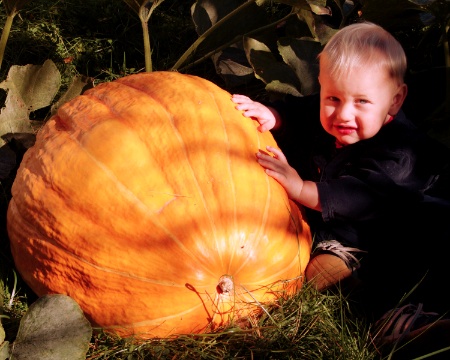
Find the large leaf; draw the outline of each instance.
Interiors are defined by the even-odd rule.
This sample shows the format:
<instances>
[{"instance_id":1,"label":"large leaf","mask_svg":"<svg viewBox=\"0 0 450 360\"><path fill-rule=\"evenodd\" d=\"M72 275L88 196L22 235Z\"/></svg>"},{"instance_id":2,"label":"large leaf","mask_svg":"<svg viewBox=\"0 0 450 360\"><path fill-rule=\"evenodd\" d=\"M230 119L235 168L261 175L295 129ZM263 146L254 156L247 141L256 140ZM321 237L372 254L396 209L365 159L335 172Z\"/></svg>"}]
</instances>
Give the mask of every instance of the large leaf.
<instances>
[{"instance_id":1,"label":"large leaf","mask_svg":"<svg viewBox=\"0 0 450 360\"><path fill-rule=\"evenodd\" d=\"M305 23L308 27L313 38L318 41L324 46L334 34L337 30L330 26L326 20L330 18L325 15L318 15L308 10L301 9L296 12L297 17L297 21L301 23Z\"/></svg>"},{"instance_id":2,"label":"large leaf","mask_svg":"<svg viewBox=\"0 0 450 360\"><path fill-rule=\"evenodd\" d=\"M191 11L192 17L198 33L200 36L180 58L172 69L176 70L189 63L197 60L211 57L214 54L238 42L241 42L243 36L248 33L267 25L266 13L260 8L254 0L250 0L246 2L241 0L199 0L192 6Z\"/></svg>"},{"instance_id":3,"label":"large leaf","mask_svg":"<svg viewBox=\"0 0 450 360\"><path fill-rule=\"evenodd\" d=\"M254 38L249 38L245 38L245 48L248 60L252 66L256 77L264 82L268 91L278 93L291 94L295 96L299 96L302 94L299 91L300 87L300 83L293 70L286 64L278 60L264 43Z\"/></svg>"},{"instance_id":4,"label":"large leaf","mask_svg":"<svg viewBox=\"0 0 450 360\"><path fill-rule=\"evenodd\" d=\"M21 320L19 330L15 341L12 348L12 358L15 360L80 360L85 359L92 333L92 328L89 322L84 316L82 311L78 304L69 296L58 294L43 296L30 306L27 312Z\"/></svg>"},{"instance_id":5,"label":"large leaf","mask_svg":"<svg viewBox=\"0 0 450 360\"><path fill-rule=\"evenodd\" d=\"M7 78L0 86L0 87L5 88L5 87L18 94L23 101L27 106L28 111L33 111L49 105L59 89L61 82L61 77L56 65L50 60L46 60L43 65L35 65L15 66L11 67Z\"/></svg>"},{"instance_id":6,"label":"large leaf","mask_svg":"<svg viewBox=\"0 0 450 360\"><path fill-rule=\"evenodd\" d=\"M300 40L292 38L280 38L279 51L285 63L289 65L294 70L296 75L299 80L301 85L299 89L303 95L310 95L319 91L318 77L319 73L319 69L317 57L322 49L321 43L311 40Z\"/></svg>"},{"instance_id":7,"label":"large leaf","mask_svg":"<svg viewBox=\"0 0 450 360\"><path fill-rule=\"evenodd\" d=\"M240 46L232 46L215 54L211 57L215 66L217 74L220 75L225 82L227 89L233 89L233 88L249 82L255 78L252 67L248 63L244 52Z\"/></svg>"},{"instance_id":8,"label":"large leaf","mask_svg":"<svg viewBox=\"0 0 450 360\"><path fill-rule=\"evenodd\" d=\"M171 70L179 70L184 66L183 70L192 65L209 58L213 60L217 72L225 81L228 88L242 84L248 84L252 80L251 69L255 72L254 77L263 81L266 85L266 90L299 95L302 88L291 67L284 63L279 61L280 56L276 36L282 26L286 31L288 23L298 28L305 27L308 34L323 45L336 31L320 19L332 15L326 0L282 0L276 2L292 6L292 11L282 18L274 19L269 24L267 14L261 5L268 1L246 0L199 0L191 7L191 13L199 38L182 56ZM303 90L310 92L315 90L314 82L305 73ZM336 0L337 9L343 12L343 0ZM254 45L258 42L268 47L266 51ZM246 62L241 51L245 47ZM241 41L246 38L246 45Z\"/></svg>"},{"instance_id":9,"label":"large leaf","mask_svg":"<svg viewBox=\"0 0 450 360\"><path fill-rule=\"evenodd\" d=\"M8 74L7 79L0 84L0 88L7 90L7 97L5 103L5 107L1 110L0 117L0 137L5 134L10 133L30 133L34 132L29 117L31 112L50 105L60 86L61 82L61 76L53 61L48 60L42 65L12 66ZM0 139L0 146L4 145L5 141L6 140Z\"/></svg>"}]
</instances>

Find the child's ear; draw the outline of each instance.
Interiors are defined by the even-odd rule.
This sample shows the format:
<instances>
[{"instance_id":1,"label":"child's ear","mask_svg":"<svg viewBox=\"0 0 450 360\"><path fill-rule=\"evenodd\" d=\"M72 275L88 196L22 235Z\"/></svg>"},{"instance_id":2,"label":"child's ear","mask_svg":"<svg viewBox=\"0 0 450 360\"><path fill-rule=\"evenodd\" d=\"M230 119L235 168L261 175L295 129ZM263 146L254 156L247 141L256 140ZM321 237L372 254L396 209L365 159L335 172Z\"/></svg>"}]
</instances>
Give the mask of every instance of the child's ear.
<instances>
[{"instance_id":1,"label":"child's ear","mask_svg":"<svg viewBox=\"0 0 450 360\"><path fill-rule=\"evenodd\" d=\"M407 95L407 86L406 84L402 84L398 89L396 94L394 96L389 112L390 115L396 115L399 111L402 106L405 99Z\"/></svg>"}]
</instances>

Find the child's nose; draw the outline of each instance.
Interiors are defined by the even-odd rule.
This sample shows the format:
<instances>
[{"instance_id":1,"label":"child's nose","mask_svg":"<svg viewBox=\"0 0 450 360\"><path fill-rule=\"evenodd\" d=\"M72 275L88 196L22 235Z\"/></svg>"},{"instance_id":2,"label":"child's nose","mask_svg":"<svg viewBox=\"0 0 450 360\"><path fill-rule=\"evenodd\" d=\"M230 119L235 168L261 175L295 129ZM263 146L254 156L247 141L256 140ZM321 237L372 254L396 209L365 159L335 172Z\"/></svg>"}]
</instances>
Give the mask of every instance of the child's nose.
<instances>
[{"instance_id":1,"label":"child's nose","mask_svg":"<svg viewBox=\"0 0 450 360\"><path fill-rule=\"evenodd\" d=\"M341 103L341 105L338 109L337 114L339 119L343 121L351 121L353 118L353 105L350 103Z\"/></svg>"}]
</instances>

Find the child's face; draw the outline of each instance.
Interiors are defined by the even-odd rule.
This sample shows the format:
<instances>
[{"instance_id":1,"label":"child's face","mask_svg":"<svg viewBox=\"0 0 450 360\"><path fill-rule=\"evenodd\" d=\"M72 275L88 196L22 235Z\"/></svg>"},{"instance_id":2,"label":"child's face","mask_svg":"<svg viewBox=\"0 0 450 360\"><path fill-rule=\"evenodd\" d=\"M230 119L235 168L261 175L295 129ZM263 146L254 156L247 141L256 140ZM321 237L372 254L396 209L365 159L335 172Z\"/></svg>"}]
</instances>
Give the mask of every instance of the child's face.
<instances>
[{"instance_id":1,"label":"child's face","mask_svg":"<svg viewBox=\"0 0 450 360\"><path fill-rule=\"evenodd\" d=\"M320 71L319 80L321 88L321 101L320 118L322 126L329 134L333 135L340 144L347 145L373 137L390 118L390 115L395 115L399 110L406 95L406 85L398 83L387 75L387 71L374 65L368 64L351 70L335 79L328 70L327 60L324 56L320 61Z\"/></svg>"}]
</instances>

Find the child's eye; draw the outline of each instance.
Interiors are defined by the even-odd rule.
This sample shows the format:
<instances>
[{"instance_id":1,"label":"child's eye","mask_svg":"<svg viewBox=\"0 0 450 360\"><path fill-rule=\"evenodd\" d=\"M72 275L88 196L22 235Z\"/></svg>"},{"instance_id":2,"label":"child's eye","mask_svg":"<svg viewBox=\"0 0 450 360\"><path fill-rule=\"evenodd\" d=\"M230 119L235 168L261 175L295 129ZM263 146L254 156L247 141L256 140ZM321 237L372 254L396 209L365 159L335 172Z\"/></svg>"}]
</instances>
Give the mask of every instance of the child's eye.
<instances>
[{"instance_id":1,"label":"child's eye","mask_svg":"<svg viewBox=\"0 0 450 360\"><path fill-rule=\"evenodd\" d=\"M357 99L357 103L362 104L366 104L369 102L367 100L363 99L359 99L358 101Z\"/></svg>"}]
</instances>

